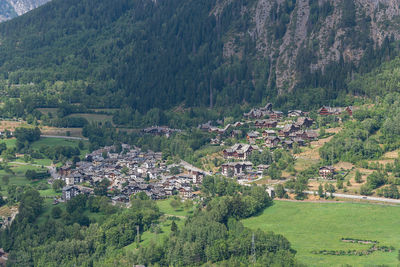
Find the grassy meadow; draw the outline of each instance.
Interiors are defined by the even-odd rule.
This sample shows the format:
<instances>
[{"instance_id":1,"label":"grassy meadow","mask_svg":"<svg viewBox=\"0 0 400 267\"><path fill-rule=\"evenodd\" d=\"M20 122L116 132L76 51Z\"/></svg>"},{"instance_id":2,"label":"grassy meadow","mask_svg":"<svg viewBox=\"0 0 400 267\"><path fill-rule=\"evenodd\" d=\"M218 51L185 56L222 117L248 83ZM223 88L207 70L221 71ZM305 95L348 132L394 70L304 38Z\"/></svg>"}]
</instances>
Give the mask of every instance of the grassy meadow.
<instances>
[{"instance_id":1,"label":"grassy meadow","mask_svg":"<svg viewBox=\"0 0 400 267\"><path fill-rule=\"evenodd\" d=\"M37 149L41 147L42 145L53 146L72 146L77 147L79 142L79 140L74 140L62 138L56 138L50 137L52 138L39 138L41 139L32 143L32 147L33 149ZM85 143L86 145L87 141L81 141Z\"/></svg>"},{"instance_id":2,"label":"grassy meadow","mask_svg":"<svg viewBox=\"0 0 400 267\"><path fill-rule=\"evenodd\" d=\"M140 246L147 246L152 244L152 242L161 242L162 240L170 235L171 231L172 218L175 216L174 220L178 227L179 228L184 226L185 217L193 213L193 208L186 210L183 208L183 204L179 207L175 209L171 207L170 203L172 199L166 199L164 200L158 200L157 204L161 212L165 214L165 215L161 217L159 225L161 231L160 233L156 233L149 231L144 232L141 237ZM128 251L136 249L136 244L135 242L125 247L125 250Z\"/></svg>"},{"instance_id":3,"label":"grassy meadow","mask_svg":"<svg viewBox=\"0 0 400 267\"><path fill-rule=\"evenodd\" d=\"M20 186L29 185L33 186L34 187L38 185L39 184L47 184L47 179L39 180L28 180L25 176L25 174L28 169L33 170L40 172L45 170L38 166L26 165L10 164L11 170L15 173L13 174L7 173L3 170L0 170L0 192L3 196L7 196L7 188L12 185ZM8 183L3 180L4 175L9 177L9 179ZM48 195L51 192L47 192ZM52 186L48 186L49 188Z\"/></svg>"},{"instance_id":4,"label":"grassy meadow","mask_svg":"<svg viewBox=\"0 0 400 267\"><path fill-rule=\"evenodd\" d=\"M33 161L25 162L23 157L19 157L14 160L8 164L11 169L13 173L6 173L5 170L0 170L0 192L3 196L7 196L7 190L9 186L14 185L18 186L29 185L35 187L41 184L43 189L39 190L39 191L42 196L49 197L59 196L61 194L55 192L47 183L47 179L39 180L28 180L25 176L25 174L28 169L33 170L40 172L47 170L44 166L49 166L53 163L51 159L33 159ZM53 146L61 145L62 146L67 146L78 147L79 140L72 140L61 138L42 138L37 141L32 143L32 148L37 149L44 145ZM6 143L7 147L14 147L16 144L16 138L10 139L4 139L0 141ZM87 147L87 141L83 141L85 145L85 149L81 151L81 155L84 155L88 152ZM3 178L5 176L9 176L9 181L5 182Z\"/></svg>"},{"instance_id":5,"label":"grassy meadow","mask_svg":"<svg viewBox=\"0 0 400 267\"><path fill-rule=\"evenodd\" d=\"M258 216L243 220L244 226L254 229L260 228L265 231L272 231L283 235L291 242L292 246L297 252L297 259L308 266L342 266L348 264L352 266L375 266L379 264L384 264L390 266L396 266L400 263L397 258L400 247L400 229L399 225L400 211L400 206L391 206L354 203L321 203L299 202L275 201L273 206L268 208ZM370 245L364 245L340 242L340 238L353 238L378 241L380 245L392 246L396 248L396 252L375 252L367 256L346 256L316 255L310 252L314 250L366 250Z\"/></svg>"},{"instance_id":6,"label":"grassy meadow","mask_svg":"<svg viewBox=\"0 0 400 267\"><path fill-rule=\"evenodd\" d=\"M93 122L100 122L105 123L106 121L111 122L112 122L112 116L110 115L101 114L85 113L75 113L77 114L72 114L67 117L78 117L85 118L88 122L92 123Z\"/></svg>"}]
</instances>

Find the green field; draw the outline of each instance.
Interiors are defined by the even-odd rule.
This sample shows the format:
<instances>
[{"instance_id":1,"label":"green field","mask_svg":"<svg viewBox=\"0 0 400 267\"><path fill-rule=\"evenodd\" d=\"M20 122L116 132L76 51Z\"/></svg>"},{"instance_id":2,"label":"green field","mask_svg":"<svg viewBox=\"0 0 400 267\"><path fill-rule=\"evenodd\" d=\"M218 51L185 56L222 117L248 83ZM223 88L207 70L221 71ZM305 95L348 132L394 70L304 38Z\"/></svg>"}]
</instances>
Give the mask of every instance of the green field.
<instances>
[{"instance_id":1,"label":"green field","mask_svg":"<svg viewBox=\"0 0 400 267\"><path fill-rule=\"evenodd\" d=\"M44 137L46 138L41 138L37 141L33 142L31 146L34 149L38 149L42 146L44 145L51 146L70 146L77 147L80 141L81 140L75 140L62 138L50 137ZM0 143L6 143L6 144L8 148L17 146L16 145L16 140L17 139L14 138L10 139L6 139L0 140ZM81 141L85 144L86 149L87 147L88 141L84 140Z\"/></svg>"},{"instance_id":2,"label":"green field","mask_svg":"<svg viewBox=\"0 0 400 267\"><path fill-rule=\"evenodd\" d=\"M44 190L40 190L41 195L47 197L58 196L61 194L54 192L51 186L47 184L47 179L31 181L26 178L25 174L28 169L36 170L40 172L46 170L41 168L41 166L50 166L54 162L50 159L33 159L33 162L25 162L23 157L19 157L12 162L8 163L14 173L6 173L4 170L0 170L0 192L3 196L7 196L7 190L9 186L14 185L19 186L30 185L34 187L40 184ZM58 146L56 145L78 147L80 140L72 140L61 138L42 138L34 143L30 146L34 149L39 149L42 145L53 146ZM16 139L5 139L0 141L6 143L8 147L13 147L16 143ZM88 152L87 147L87 141L83 141L86 149L81 150L81 155L85 155ZM3 180L3 176L9 176L9 181L7 185ZM49 189L44 189L47 187Z\"/></svg>"},{"instance_id":3,"label":"green field","mask_svg":"<svg viewBox=\"0 0 400 267\"><path fill-rule=\"evenodd\" d=\"M52 165L53 161L50 159L33 159L33 162L29 162L30 165L30 163L38 165L48 166ZM21 157L16 159L12 162L18 162L22 164L27 164L27 162L23 159L25 158Z\"/></svg>"},{"instance_id":4,"label":"green field","mask_svg":"<svg viewBox=\"0 0 400 267\"><path fill-rule=\"evenodd\" d=\"M292 246L297 252L297 257L299 261L310 266L341 266L347 264L354 266L374 266L380 264L385 264L389 266L396 266L400 263L397 257L400 246L400 229L399 225L400 211L400 206L389 206L369 204L347 203L319 203L275 201L273 206L268 208L258 216L243 220L244 226L254 229L259 228L265 231L272 231L283 235L291 242ZM367 256L341 256L315 255L310 252L314 250L347 250L351 249L362 250L366 249L369 245L352 244L341 242L340 238L356 238L366 240L377 240L381 245L394 246L397 250L391 253L375 252Z\"/></svg>"},{"instance_id":5,"label":"green field","mask_svg":"<svg viewBox=\"0 0 400 267\"><path fill-rule=\"evenodd\" d=\"M170 202L173 199L166 199L164 200L157 200L157 204L161 212L166 215L161 217L159 224L161 232L157 234L151 231L147 231L142 234L141 239L140 246L148 246L152 241L157 243L170 235L171 231L171 225L172 223L171 216L179 217L175 222L179 228L184 227L185 217L189 215L193 212L193 208L186 210L183 209L183 205L175 210L171 207ZM127 251L136 249L136 243L133 243L125 247Z\"/></svg>"},{"instance_id":6,"label":"green field","mask_svg":"<svg viewBox=\"0 0 400 267\"><path fill-rule=\"evenodd\" d=\"M16 139L14 138L10 138L12 139L4 139L0 140L0 143L5 143L7 147L8 148L15 147L16 145Z\"/></svg>"},{"instance_id":7,"label":"green field","mask_svg":"<svg viewBox=\"0 0 400 267\"><path fill-rule=\"evenodd\" d=\"M42 197L57 197L57 196L61 197L62 193L61 192L57 192L52 188L51 188L44 190L40 190L39 192Z\"/></svg>"},{"instance_id":8,"label":"green field","mask_svg":"<svg viewBox=\"0 0 400 267\"><path fill-rule=\"evenodd\" d=\"M84 118L89 122L101 122L103 123L107 121L112 122L112 116L110 115L101 114L85 113L75 113L77 114L72 114L66 117L79 117Z\"/></svg>"},{"instance_id":9,"label":"green field","mask_svg":"<svg viewBox=\"0 0 400 267\"><path fill-rule=\"evenodd\" d=\"M45 185L50 188L51 186L47 184L47 179L39 180L32 180L34 181L28 180L25 176L25 174L28 169L35 170L39 172L44 171L41 167L29 165L21 165L14 163L8 163L14 173L15 174L7 173L3 170L0 170L0 194L7 197L7 191L8 187L12 185L21 186L29 185L35 187L40 184ZM44 190L43 194L41 189L39 192L44 195L49 195L51 194L50 190ZM7 185L3 179L4 176L9 176L9 181Z\"/></svg>"},{"instance_id":10,"label":"green field","mask_svg":"<svg viewBox=\"0 0 400 267\"><path fill-rule=\"evenodd\" d=\"M82 140L74 140L62 138L52 138L47 137L45 138L40 138L40 140L33 142L31 146L34 149L39 149L41 146L46 145L51 147L54 146L67 146L78 147L79 142L81 141L84 143L84 147L85 146L83 150L81 150L81 155L85 155L89 152L88 147L88 141ZM48 164L46 161L42 162L37 161L39 162L36 164L43 164L43 162L46 166Z\"/></svg>"},{"instance_id":11,"label":"green field","mask_svg":"<svg viewBox=\"0 0 400 267\"><path fill-rule=\"evenodd\" d=\"M47 138L39 138L41 139L32 143L32 147L33 149L37 149L41 147L40 146L44 145L53 146L61 145L62 146L78 146L79 140L72 140L70 139L46 137ZM83 140L81 141L85 144L88 142Z\"/></svg>"},{"instance_id":12,"label":"green field","mask_svg":"<svg viewBox=\"0 0 400 267\"><path fill-rule=\"evenodd\" d=\"M170 203L172 199L166 199L164 200L159 200L158 199L157 204L161 212L168 215L171 215L179 217L180 216L186 216L192 213L193 212L192 210L194 209L184 210L182 203L182 206L175 209L170 205Z\"/></svg>"}]
</instances>

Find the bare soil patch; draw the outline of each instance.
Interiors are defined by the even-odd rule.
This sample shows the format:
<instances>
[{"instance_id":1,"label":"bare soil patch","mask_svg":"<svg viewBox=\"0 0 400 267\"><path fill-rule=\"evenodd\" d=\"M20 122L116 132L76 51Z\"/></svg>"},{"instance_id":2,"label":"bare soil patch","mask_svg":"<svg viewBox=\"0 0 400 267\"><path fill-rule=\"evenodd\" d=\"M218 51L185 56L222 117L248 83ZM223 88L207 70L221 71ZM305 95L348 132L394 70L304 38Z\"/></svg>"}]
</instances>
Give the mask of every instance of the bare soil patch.
<instances>
[{"instance_id":1,"label":"bare soil patch","mask_svg":"<svg viewBox=\"0 0 400 267\"><path fill-rule=\"evenodd\" d=\"M395 151L386 152L383 156L382 158L387 159L397 159L399 155L399 150L395 150Z\"/></svg>"},{"instance_id":2,"label":"bare soil patch","mask_svg":"<svg viewBox=\"0 0 400 267\"><path fill-rule=\"evenodd\" d=\"M346 162L340 162L336 164L335 163L334 168L337 170L342 170L340 169L346 170L350 170L354 168L354 165L352 163Z\"/></svg>"},{"instance_id":3,"label":"bare soil patch","mask_svg":"<svg viewBox=\"0 0 400 267\"><path fill-rule=\"evenodd\" d=\"M29 126L26 122L22 121L13 121L3 120L1 121L0 122L0 131L6 131L4 130L14 131L16 128L25 126L26 127L31 127L33 126Z\"/></svg>"}]
</instances>

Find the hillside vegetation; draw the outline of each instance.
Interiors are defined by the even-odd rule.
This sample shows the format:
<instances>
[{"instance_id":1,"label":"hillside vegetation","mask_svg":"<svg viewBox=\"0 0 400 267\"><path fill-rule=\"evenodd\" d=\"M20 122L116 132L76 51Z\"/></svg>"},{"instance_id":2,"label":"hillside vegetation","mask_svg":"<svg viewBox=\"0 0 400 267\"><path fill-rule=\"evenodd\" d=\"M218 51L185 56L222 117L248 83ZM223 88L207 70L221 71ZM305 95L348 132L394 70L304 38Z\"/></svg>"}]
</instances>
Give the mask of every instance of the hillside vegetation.
<instances>
[{"instance_id":1,"label":"hillside vegetation","mask_svg":"<svg viewBox=\"0 0 400 267\"><path fill-rule=\"evenodd\" d=\"M360 0L344 1L326 1L320 6L317 1L267 1L263 0L241 1L190 1L171 0L161 1L139 0L130 1L126 0L107 1L103 0L55 0L50 3L11 21L0 24L0 87L4 97L17 99L9 105L15 108L7 116L16 116L22 112L32 113L32 108L59 107L61 103L80 104L87 108L124 108L118 115L121 124L127 124L153 108L166 109L182 104L187 107L218 107L258 103L269 100L284 108L317 107L322 103L332 103L332 99L339 99L336 103L343 103L348 92L346 79L358 71L363 73L398 54L398 49L394 42L397 36L396 19L400 12L397 5L380 4L375 7ZM382 26L389 21L391 26Z\"/></svg>"},{"instance_id":2,"label":"hillside vegetation","mask_svg":"<svg viewBox=\"0 0 400 267\"><path fill-rule=\"evenodd\" d=\"M13 18L19 15L21 15L39 6L44 4L51 0L2 0L0 4L0 22L2 22Z\"/></svg>"}]
</instances>

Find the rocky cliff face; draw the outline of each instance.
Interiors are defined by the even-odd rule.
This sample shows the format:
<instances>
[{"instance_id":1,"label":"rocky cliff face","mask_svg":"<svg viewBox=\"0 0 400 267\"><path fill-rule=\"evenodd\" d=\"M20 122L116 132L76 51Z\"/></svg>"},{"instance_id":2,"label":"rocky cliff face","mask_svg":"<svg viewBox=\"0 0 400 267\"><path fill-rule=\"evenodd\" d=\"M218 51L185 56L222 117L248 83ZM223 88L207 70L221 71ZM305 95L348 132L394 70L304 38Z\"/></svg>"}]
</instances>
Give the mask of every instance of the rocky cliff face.
<instances>
[{"instance_id":1,"label":"rocky cliff face","mask_svg":"<svg viewBox=\"0 0 400 267\"><path fill-rule=\"evenodd\" d=\"M51 0L1 0L0 7L0 22L4 21L23 14L46 3Z\"/></svg>"},{"instance_id":2,"label":"rocky cliff face","mask_svg":"<svg viewBox=\"0 0 400 267\"><path fill-rule=\"evenodd\" d=\"M224 54L226 58L236 54L239 58L243 56L243 44L248 37L255 42L257 57L262 60L269 60L271 64L271 71L275 80L276 87L280 90L287 91L293 89L298 81L300 72L311 72L319 70L323 72L326 66L333 62L353 62L357 64L368 49L373 49L381 46L385 39L392 40L400 40L400 0L254 0L252 4L242 9L241 15L248 18L249 26L243 29L237 27L232 30L224 45ZM213 12L218 17L235 2L231 0L219 0Z\"/></svg>"}]
</instances>

